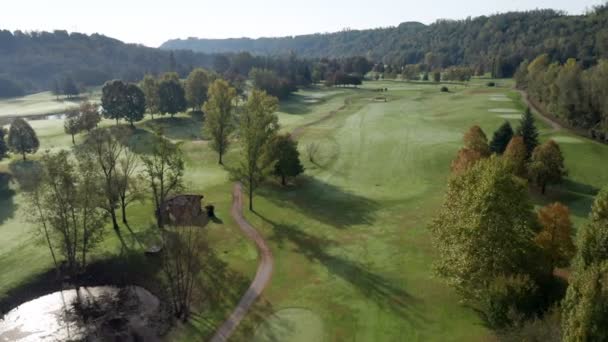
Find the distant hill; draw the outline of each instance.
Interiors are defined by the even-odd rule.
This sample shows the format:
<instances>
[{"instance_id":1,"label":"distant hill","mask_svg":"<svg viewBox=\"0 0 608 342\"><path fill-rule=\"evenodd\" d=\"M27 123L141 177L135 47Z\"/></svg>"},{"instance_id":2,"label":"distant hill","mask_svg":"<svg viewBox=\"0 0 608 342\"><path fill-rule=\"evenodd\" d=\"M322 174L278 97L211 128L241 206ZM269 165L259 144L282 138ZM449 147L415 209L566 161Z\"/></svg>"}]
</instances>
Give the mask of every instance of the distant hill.
<instances>
[{"instance_id":1,"label":"distant hill","mask_svg":"<svg viewBox=\"0 0 608 342\"><path fill-rule=\"evenodd\" d=\"M99 85L108 80L118 78L130 81L140 80L145 73L158 73L170 70L185 74L197 66L212 66L212 57L205 54L188 51L179 51L173 52L126 43L98 34L88 35L63 31L45 32L12 32L0 29L0 97L16 96L37 91L51 89L55 81L70 77L82 86Z\"/></svg>"},{"instance_id":2,"label":"distant hill","mask_svg":"<svg viewBox=\"0 0 608 342\"><path fill-rule=\"evenodd\" d=\"M351 56L365 56L375 61L399 66L424 62L427 57L437 66L468 65L486 69L495 68L497 63L505 76L510 76L523 59L532 59L542 53L547 53L555 60L564 61L570 57L576 57L585 64L591 64L599 58L608 58L608 11L606 6L600 6L590 13L580 16L573 16L552 10L538 10L526 12L512 12L463 20L440 20L428 26L420 23L404 23L396 27L365 30L357 30L279 38L242 39L202 39L170 40L162 45L161 49L185 49L208 53L220 53L245 51L261 55L277 55L294 52L299 56L319 58L326 57L335 58Z\"/></svg>"}]
</instances>

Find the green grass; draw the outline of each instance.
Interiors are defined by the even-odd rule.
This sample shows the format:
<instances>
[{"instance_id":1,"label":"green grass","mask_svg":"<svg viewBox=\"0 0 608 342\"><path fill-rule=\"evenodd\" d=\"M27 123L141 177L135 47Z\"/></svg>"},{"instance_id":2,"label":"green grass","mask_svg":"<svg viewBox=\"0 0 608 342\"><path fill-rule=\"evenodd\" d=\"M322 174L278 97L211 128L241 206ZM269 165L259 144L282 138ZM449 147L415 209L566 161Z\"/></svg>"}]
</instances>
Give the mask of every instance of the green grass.
<instances>
[{"instance_id":1,"label":"green grass","mask_svg":"<svg viewBox=\"0 0 608 342\"><path fill-rule=\"evenodd\" d=\"M512 82L501 80L496 88L484 87L488 80L475 79L467 85L449 84L450 93L439 93L440 85L391 81L368 82L358 89L335 89L313 88L299 92L288 101L282 103L278 114L283 132L297 131L306 173L286 189L271 181L261 188L255 198L255 212L245 214L269 242L275 258L275 268L270 285L236 332L235 340L325 341L484 340L491 335L472 310L461 305L456 294L432 274L431 264L436 257L426 228L440 206L451 161L460 147L462 134L473 124L479 124L489 136L506 118L516 127L517 116L505 117L492 109L512 109L516 114L524 110L518 93L511 90ZM187 170L185 177L187 191L204 193L206 201L215 204L221 221L208 226L208 239L213 252L202 275L213 288L197 304L198 311L191 321L174 329L166 340L200 340L209 337L238 301L257 269L257 254L254 246L244 238L229 215L232 183L226 171L217 165L217 156L210 149L200 129L202 122L200 117L183 114L175 118L147 119L140 124L129 142L141 153L148 149L152 130L162 128L171 140L183 142ZM50 266L47 249L32 234L34 227L25 220L24 203L17 186L0 184L2 206L0 216L0 298ZM559 200L571 207L578 228L583 224L597 189L608 184L608 175L598 165L608 157L608 147L562 131L557 133L539 120L542 140L556 138L564 152L570 177L563 185L550 188L548 197L533 196L537 205ZM43 149L70 148L71 140L63 133L62 120L34 122ZM147 201L129 208L131 226L141 240L148 239L153 222L151 205ZM100 259L120 255L120 241L109 228L106 239L94 257ZM321 145L314 164L307 159L305 146L313 142ZM224 159L229 166L236 164L239 151L235 145ZM0 171L16 170L16 164L0 163ZM125 239L135 251L141 252L125 232ZM496 96L510 98L512 102L492 101ZM379 95L386 97L387 102L373 101ZM377 88L389 88L388 92L376 93Z\"/></svg>"},{"instance_id":2,"label":"green grass","mask_svg":"<svg viewBox=\"0 0 608 342\"><path fill-rule=\"evenodd\" d=\"M13 116L30 116L61 113L71 108L77 107L83 98L88 98L89 100L99 102L101 94L101 87L95 87L88 91L83 93L81 97L76 99L66 99L62 97L58 100L51 92L46 92L38 93L17 98L0 99L0 117Z\"/></svg>"}]
</instances>

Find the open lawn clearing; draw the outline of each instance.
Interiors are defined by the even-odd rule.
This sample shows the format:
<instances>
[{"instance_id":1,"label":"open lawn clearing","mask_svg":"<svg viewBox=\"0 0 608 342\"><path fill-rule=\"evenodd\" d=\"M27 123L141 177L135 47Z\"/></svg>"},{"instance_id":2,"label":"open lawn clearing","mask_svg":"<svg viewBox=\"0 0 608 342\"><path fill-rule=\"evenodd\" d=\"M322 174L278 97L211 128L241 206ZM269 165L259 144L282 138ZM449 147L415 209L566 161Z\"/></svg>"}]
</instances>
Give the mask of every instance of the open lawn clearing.
<instances>
[{"instance_id":1,"label":"open lawn clearing","mask_svg":"<svg viewBox=\"0 0 608 342\"><path fill-rule=\"evenodd\" d=\"M83 93L80 97L73 99L67 99L60 97L59 99L50 92L43 92L16 98L0 99L0 117L17 116L33 116L60 113L62 113L69 109L77 107L85 97L91 101L99 102L101 95L101 87L96 87L87 92Z\"/></svg>"}]
</instances>

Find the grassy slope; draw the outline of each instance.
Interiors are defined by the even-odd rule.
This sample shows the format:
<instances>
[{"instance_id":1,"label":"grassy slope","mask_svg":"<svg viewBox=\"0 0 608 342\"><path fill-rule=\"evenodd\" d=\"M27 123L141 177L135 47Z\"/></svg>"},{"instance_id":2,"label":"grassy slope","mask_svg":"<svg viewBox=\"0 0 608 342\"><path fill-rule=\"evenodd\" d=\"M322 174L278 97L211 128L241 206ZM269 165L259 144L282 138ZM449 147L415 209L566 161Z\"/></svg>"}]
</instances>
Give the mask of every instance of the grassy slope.
<instances>
[{"instance_id":1,"label":"grassy slope","mask_svg":"<svg viewBox=\"0 0 608 342\"><path fill-rule=\"evenodd\" d=\"M440 204L450 162L461 143L461 135L471 124L478 124L490 135L504 119L489 109L521 107L514 103L489 101L492 93L515 96L508 88L492 89L450 86L452 94L440 94L435 86L386 82L368 84L369 88L389 87L388 103L379 103L369 100L376 95L354 90L348 95L352 105L329 120L308 128L301 137L301 144L321 141L322 149L317 166L307 162L307 176L291 191L275 188L264 189L258 199L256 213L248 217L272 242L277 265L271 288L263 295L275 311L286 308L306 308L321 317L324 324L324 335L327 340L481 340L487 333L473 313L459 305L456 295L433 277L429 266L434 257L426 227ZM593 190L608 183L608 176L592 164L608 158L608 148L578 137L580 144L562 143L571 178L565 185L552 190L551 200L560 200L573 207L576 223L582 223L590 207ZM302 331L297 324L287 320L274 319L258 336L283 340ZM545 139L567 135L563 132L552 132L546 124L538 122ZM281 114L282 123L294 120L289 114Z\"/></svg>"},{"instance_id":2,"label":"grassy slope","mask_svg":"<svg viewBox=\"0 0 608 342\"><path fill-rule=\"evenodd\" d=\"M479 124L489 135L504 119L488 110L498 108L516 108L514 103L489 101L490 92L517 96L506 88L494 89L450 85L451 94L438 93L438 86L388 82L367 83L364 88L388 87L388 103L371 101L378 94L364 89L311 90L302 92L282 105L279 116L285 132L310 123L316 123L300 131L300 147L304 158L306 143L321 142L321 149L314 165L306 160L306 173L293 188L285 189L272 185L264 187L256 198L256 213L247 216L271 243L276 263L271 285L238 331L236 340L250 340L251 335L284 341L294 334L305 340L321 335L327 340L479 340L488 334L472 311L459 305L457 296L433 276L430 268L434 255L425 227L440 205L450 162L459 146L462 132L472 124ZM174 119L148 120L141 124L131 143L144 150L152 128L163 126L171 139L183 141L187 159L186 181L188 192L202 192L215 205L223 222L209 226L209 241L216 255L228 265L228 271L208 270L208 276L223 275L217 283L224 291L217 307L209 307L169 335L168 340L197 340L212 333L237 301L255 271L256 249L243 238L229 216L231 184L225 171L216 165L216 156L200 138L200 119L184 115ZM29 277L50 266L47 249L33 243L20 196L5 193L0 213L0 298ZM608 183L608 176L596 165L608 156L608 148L577 137L574 143L561 143L572 180L551 192L551 196L572 206L577 224L583 222L595 189ZM62 131L62 121L34 122L44 148L62 148L70 145L70 139ZM131 226L144 238L152 223L150 203L143 203L130 208ZM120 242L109 229L107 237L96 256L113 256L120 254ZM286 308L307 309L282 311L279 319L272 320L256 333L256 327L273 313ZM552 132L542 123L543 139L557 136L564 140L565 132ZM238 151L232 150L227 157L227 164L235 164ZM10 169L7 161L0 163L0 171ZM332 113L326 120L316 122Z\"/></svg>"}]
</instances>

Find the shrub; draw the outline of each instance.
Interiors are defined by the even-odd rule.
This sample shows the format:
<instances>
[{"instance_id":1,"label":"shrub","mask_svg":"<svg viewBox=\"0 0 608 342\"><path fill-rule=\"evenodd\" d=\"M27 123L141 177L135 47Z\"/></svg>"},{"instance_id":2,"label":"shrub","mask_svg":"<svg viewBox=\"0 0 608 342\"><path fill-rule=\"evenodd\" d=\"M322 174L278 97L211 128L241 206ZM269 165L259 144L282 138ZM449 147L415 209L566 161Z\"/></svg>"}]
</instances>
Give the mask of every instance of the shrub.
<instances>
[{"instance_id":1,"label":"shrub","mask_svg":"<svg viewBox=\"0 0 608 342\"><path fill-rule=\"evenodd\" d=\"M522 322L527 318L532 316L539 307L540 297L539 289L536 283L527 275L516 275L512 276L499 276L492 280L487 288L482 289L478 303L478 309L487 325L493 328L503 328L511 326L518 322Z\"/></svg>"},{"instance_id":2,"label":"shrub","mask_svg":"<svg viewBox=\"0 0 608 342\"><path fill-rule=\"evenodd\" d=\"M538 341L557 342L562 341L561 326L561 320L559 308L555 307L547 312L540 318L536 318L526 321L519 325L498 332L499 340L505 342Z\"/></svg>"},{"instance_id":3,"label":"shrub","mask_svg":"<svg viewBox=\"0 0 608 342\"><path fill-rule=\"evenodd\" d=\"M440 91L443 92L449 92L449 91L448 87L444 86L442 87L441 87Z\"/></svg>"},{"instance_id":4,"label":"shrub","mask_svg":"<svg viewBox=\"0 0 608 342\"><path fill-rule=\"evenodd\" d=\"M495 87L496 85L496 83L494 82L488 82L487 85L489 87Z\"/></svg>"}]
</instances>

